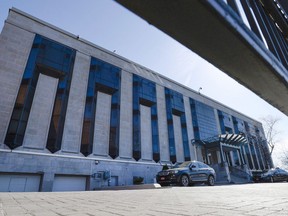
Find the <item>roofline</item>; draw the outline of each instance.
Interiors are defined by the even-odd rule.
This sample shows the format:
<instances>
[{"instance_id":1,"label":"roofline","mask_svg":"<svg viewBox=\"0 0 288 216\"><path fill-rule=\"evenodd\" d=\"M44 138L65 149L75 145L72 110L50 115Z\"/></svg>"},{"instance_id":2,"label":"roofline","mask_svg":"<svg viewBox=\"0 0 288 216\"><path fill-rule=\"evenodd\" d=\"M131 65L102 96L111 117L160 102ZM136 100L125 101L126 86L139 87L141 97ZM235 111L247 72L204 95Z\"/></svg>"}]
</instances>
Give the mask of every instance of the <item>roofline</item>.
<instances>
[{"instance_id":1,"label":"roofline","mask_svg":"<svg viewBox=\"0 0 288 216\"><path fill-rule=\"evenodd\" d=\"M44 25L67 36L71 37L83 43L93 47L106 53L122 60L128 63L132 64L136 66L144 69L164 79L181 87L186 90L190 91L219 105L231 110L232 111L253 121L256 122L262 126L261 122L238 111L212 98L202 94L198 94L198 92L189 87L163 75L148 68L144 66L130 60L113 52L108 50L89 41L81 38L79 38L79 36L64 30L54 25L40 19L14 7L13 7L9 9L9 12L12 11L17 13L34 21ZM165 87L167 87L160 83L156 83L159 85ZM201 58L207 62L207 65L209 62L201 57ZM188 96L182 93L181 94L183 95ZM217 108L212 107L215 109Z\"/></svg>"}]
</instances>

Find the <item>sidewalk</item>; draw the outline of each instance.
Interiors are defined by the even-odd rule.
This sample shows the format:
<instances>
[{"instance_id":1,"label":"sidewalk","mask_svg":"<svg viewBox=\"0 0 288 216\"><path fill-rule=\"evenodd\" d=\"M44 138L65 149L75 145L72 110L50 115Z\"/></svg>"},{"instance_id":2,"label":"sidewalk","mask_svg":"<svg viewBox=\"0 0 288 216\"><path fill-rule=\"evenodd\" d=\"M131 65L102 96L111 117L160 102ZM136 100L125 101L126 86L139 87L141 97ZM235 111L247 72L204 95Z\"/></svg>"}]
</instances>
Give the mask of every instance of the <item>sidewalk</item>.
<instances>
[{"instance_id":1,"label":"sidewalk","mask_svg":"<svg viewBox=\"0 0 288 216\"><path fill-rule=\"evenodd\" d=\"M139 216L143 215L156 216L162 215L169 216L175 215L188 216L201 216L205 215L214 216L232 216L230 215L252 216L267 215L288 216L288 183L262 183L260 184L251 184L212 186L176 187L167 187L159 189L131 190L68 192L24 193L0 193L0 216L7 216L81 216Z\"/></svg>"}]
</instances>

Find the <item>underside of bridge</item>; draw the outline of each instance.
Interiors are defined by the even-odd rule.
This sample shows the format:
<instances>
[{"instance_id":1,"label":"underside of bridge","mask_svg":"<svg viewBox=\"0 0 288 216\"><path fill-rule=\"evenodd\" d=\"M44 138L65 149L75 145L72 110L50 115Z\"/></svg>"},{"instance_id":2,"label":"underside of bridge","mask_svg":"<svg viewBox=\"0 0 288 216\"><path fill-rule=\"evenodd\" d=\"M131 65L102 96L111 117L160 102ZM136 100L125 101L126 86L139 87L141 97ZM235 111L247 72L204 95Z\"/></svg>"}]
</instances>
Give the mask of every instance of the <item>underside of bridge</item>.
<instances>
[{"instance_id":1,"label":"underside of bridge","mask_svg":"<svg viewBox=\"0 0 288 216\"><path fill-rule=\"evenodd\" d=\"M138 15L194 52L251 90L272 105L287 115L288 115L288 72L278 59L268 50L264 44L243 22L230 7L221 0L150 0L115 0L119 3Z\"/></svg>"}]
</instances>

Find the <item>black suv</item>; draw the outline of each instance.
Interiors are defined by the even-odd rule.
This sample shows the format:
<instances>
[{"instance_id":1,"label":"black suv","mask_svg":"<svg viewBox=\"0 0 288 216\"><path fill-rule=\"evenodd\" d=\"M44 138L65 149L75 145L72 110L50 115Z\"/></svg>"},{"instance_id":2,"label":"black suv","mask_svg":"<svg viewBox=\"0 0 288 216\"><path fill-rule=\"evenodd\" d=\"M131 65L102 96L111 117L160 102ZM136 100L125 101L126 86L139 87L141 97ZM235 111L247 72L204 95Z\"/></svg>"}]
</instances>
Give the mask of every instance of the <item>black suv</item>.
<instances>
[{"instance_id":1,"label":"black suv","mask_svg":"<svg viewBox=\"0 0 288 216\"><path fill-rule=\"evenodd\" d=\"M288 183L288 172L284 170L277 167L277 168L274 169L274 168L271 169L267 172L261 175L260 181L265 182L274 182L287 181Z\"/></svg>"},{"instance_id":2,"label":"black suv","mask_svg":"<svg viewBox=\"0 0 288 216\"><path fill-rule=\"evenodd\" d=\"M176 168L165 170L159 171L156 177L158 183L162 186L166 186L172 184L178 184L182 186L186 186L193 185L193 183L203 182L208 184L209 186L213 186L215 182L216 178L216 175L214 169L207 165L201 162L197 161L186 161L181 164Z\"/></svg>"}]
</instances>

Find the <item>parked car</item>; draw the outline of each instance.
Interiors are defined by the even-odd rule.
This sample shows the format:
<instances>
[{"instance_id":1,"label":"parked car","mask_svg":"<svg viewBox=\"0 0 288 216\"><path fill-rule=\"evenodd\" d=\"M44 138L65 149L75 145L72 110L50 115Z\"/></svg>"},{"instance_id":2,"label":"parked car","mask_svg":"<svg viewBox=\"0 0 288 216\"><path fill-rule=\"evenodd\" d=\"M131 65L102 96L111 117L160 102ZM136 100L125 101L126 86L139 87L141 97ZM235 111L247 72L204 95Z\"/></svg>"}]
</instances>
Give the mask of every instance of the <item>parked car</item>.
<instances>
[{"instance_id":1,"label":"parked car","mask_svg":"<svg viewBox=\"0 0 288 216\"><path fill-rule=\"evenodd\" d=\"M180 164L177 168L173 168L166 170L159 171L156 177L158 183L162 186L166 186L172 184L178 184L182 186L187 186L192 185L195 183L206 183L210 186L213 186L215 182L216 178L216 174L213 168L201 162L197 161L187 161Z\"/></svg>"},{"instance_id":2,"label":"parked car","mask_svg":"<svg viewBox=\"0 0 288 216\"><path fill-rule=\"evenodd\" d=\"M265 173L261 175L260 181L263 182L274 182L287 181L288 183L288 172L284 170L279 168L277 168L273 169L275 168L271 169Z\"/></svg>"},{"instance_id":3,"label":"parked car","mask_svg":"<svg viewBox=\"0 0 288 216\"><path fill-rule=\"evenodd\" d=\"M262 174L266 172L261 171L252 171L252 175L251 178L252 176L252 181L256 183L260 182L261 180L261 176L264 175Z\"/></svg>"}]
</instances>

